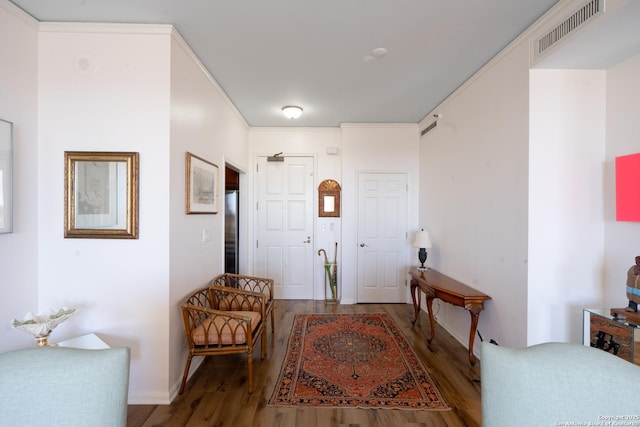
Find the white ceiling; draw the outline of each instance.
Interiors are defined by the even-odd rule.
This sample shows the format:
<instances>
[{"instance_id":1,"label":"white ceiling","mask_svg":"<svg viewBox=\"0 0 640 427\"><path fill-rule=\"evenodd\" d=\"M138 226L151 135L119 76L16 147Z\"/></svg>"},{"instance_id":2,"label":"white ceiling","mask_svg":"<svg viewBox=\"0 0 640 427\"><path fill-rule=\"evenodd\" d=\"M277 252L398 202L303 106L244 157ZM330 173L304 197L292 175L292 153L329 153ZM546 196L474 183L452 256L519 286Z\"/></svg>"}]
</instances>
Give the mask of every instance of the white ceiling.
<instances>
[{"instance_id":1,"label":"white ceiling","mask_svg":"<svg viewBox=\"0 0 640 427\"><path fill-rule=\"evenodd\" d=\"M460 85L555 4L558 0L321 0L104 0L11 0L18 6L40 21L173 24L251 126L337 126L341 123L417 123ZM304 116L294 121L284 118L279 109L288 103L304 107ZM371 53L375 48L384 48L389 51L385 57L373 59Z\"/></svg>"}]
</instances>

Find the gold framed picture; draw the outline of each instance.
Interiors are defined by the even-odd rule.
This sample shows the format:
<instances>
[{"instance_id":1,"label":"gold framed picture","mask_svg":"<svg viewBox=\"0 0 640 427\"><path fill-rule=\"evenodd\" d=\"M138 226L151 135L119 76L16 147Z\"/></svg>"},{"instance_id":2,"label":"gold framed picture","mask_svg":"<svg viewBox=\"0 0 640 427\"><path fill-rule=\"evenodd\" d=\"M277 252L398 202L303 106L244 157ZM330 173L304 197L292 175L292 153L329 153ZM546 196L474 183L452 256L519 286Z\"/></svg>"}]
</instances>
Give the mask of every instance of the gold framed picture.
<instances>
[{"instance_id":1,"label":"gold framed picture","mask_svg":"<svg viewBox=\"0 0 640 427\"><path fill-rule=\"evenodd\" d=\"M65 193L64 238L73 238L138 239L139 165L139 154L135 152L84 152L70 151L65 153Z\"/></svg>"},{"instance_id":2,"label":"gold framed picture","mask_svg":"<svg viewBox=\"0 0 640 427\"><path fill-rule=\"evenodd\" d=\"M218 214L218 166L210 162L191 153L186 152L186 214Z\"/></svg>"}]
</instances>

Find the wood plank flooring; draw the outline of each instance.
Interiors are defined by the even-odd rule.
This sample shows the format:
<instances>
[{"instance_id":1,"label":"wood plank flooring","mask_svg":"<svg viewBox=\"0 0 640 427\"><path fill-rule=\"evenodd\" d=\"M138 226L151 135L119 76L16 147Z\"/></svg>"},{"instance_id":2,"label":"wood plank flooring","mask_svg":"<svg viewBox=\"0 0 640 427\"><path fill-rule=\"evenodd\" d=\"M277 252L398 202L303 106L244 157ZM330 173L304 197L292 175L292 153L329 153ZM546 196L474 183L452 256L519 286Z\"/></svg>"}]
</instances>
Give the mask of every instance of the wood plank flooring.
<instances>
[{"instance_id":1,"label":"wood plank flooring","mask_svg":"<svg viewBox=\"0 0 640 427\"><path fill-rule=\"evenodd\" d=\"M209 357L187 383L184 394L177 397L171 405L129 405L127 427L187 426L192 427L216 426L243 427L337 427L396 426L400 427L481 426L479 361L474 368L469 364L467 350L449 334L438 325L433 343L427 346L425 337L429 327L428 315L422 311L415 327L411 326L412 306L408 304L372 304L342 305L328 304L318 301L278 300L275 307L276 319L275 338L269 330L267 358L261 361L257 348L254 354L254 394L248 395L246 384L246 355L234 355ZM328 409L271 407L267 405L280 371L295 313L344 312L388 312L409 340L428 370L433 381L452 410L448 411L400 410L390 409Z\"/></svg>"}]
</instances>

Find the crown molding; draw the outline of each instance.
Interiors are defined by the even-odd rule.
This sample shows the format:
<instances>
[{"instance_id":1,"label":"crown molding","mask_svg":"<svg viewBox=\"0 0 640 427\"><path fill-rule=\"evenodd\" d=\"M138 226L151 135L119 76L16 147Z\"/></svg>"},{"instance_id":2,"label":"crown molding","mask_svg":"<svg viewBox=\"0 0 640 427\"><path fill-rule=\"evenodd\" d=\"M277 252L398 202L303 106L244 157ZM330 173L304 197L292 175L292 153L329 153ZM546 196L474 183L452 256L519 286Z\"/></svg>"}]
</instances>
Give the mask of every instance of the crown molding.
<instances>
[{"instance_id":1,"label":"crown molding","mask_svg":"<svg viewBox=\"0 0 640 427\"><path fill-rule=\"evenodd\" d=\"M39 21L14 4L7 0L0 0L0 8L1 8L21 21L36 30L40 29L39 28Z\"/></svg>"}]
</instances>

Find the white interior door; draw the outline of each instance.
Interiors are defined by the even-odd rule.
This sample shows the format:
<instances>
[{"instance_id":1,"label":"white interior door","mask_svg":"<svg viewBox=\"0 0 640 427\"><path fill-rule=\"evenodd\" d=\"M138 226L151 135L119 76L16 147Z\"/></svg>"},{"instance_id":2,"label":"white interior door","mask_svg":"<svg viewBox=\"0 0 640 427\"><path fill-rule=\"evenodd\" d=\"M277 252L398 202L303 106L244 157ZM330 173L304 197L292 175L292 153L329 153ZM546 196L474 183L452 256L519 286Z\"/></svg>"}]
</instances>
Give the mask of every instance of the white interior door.
<instances>
[{"instance_id":1,"label":"white interior door","mask_svg":"<svg viewBox=\"0 0 640 427\"><path fill-rule=\"evenodd\" d=\"M390 303L406 303L406 290L405 283L407 260L407 175L402 173L363 173L358 176L358 302L363 303L385 302Z\"/></svg>"},{"instance_id":2,"label":"white interior door","mask_svg":"<svg viewBox=\"0 0 640 427\"><path fill-rule=\"evenodd\" d=\"M313 185L314 161L313 157L285 157L283 161L268 161L268 157L259 157L256 176L257 199L256 262L255 270L257 275L274 279L275 285L274 294L277 299L313 299L313 211Z\"/></svg>"}]
</instances>

